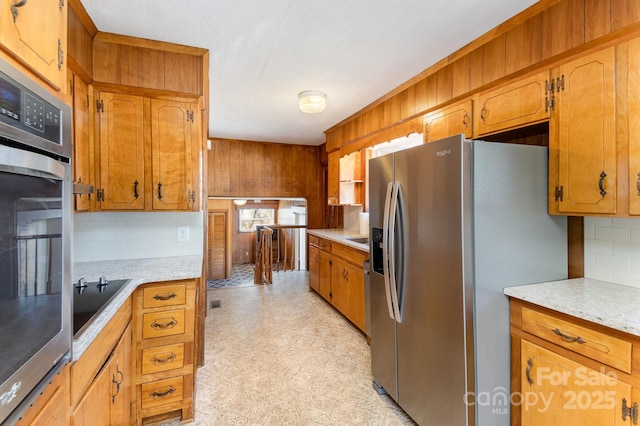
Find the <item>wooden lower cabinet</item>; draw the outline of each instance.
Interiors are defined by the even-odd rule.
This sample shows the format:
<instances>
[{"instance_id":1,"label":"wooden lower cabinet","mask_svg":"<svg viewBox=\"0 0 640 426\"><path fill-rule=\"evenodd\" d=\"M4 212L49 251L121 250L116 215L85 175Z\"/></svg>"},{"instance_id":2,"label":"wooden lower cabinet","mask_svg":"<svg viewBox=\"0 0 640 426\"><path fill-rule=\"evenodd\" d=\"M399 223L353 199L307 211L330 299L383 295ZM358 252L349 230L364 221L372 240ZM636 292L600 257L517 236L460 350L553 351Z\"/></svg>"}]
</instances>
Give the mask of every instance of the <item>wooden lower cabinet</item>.
<instances>
[{"instance_id":1,"label":"wooden lower cabinet","mask_svg":"<svg viewBox=\"0 0 640 426\"><path fill-rule=\"evenodd\" d=\"M14 426L65 426L69 424L69 389L70 365L66 364L61 370L42 391L41 395L37 398L33 404L22 416Z\"/></svg>"},{"instance_id":2,"label":"wooden lower cabinet","mask_svg":"<svg viewBox=\"0 0 640 426\"><path fill-rule=\"evenodd\" d=\"M134 294L134 316L135 390L135 424L140 425L147 420L159 420L164 418L181 417L182 422L193 418L193 396L195 378L194 345L196 280L184 280L145 284L139 287Z\"/></svg>"},{"instance_id":3,"label":"wooden lower cabinet","mask_svg":"<svg viewBox=\"0 0 640 426\"><path fill-rule=\"evenodd\" d=\"M332 300L334 307L348 318L361 330L365 331L364 298L364 271L362 267L357 267L342 259L337 257L332 257L331 278Z\"/></svg>"},{"instance_id":4,"label":"wooden lower cabinet","mask_svg":"<svg viewBox=\"0 0 640 426\"><path fill-rule=\"evenodd\" d=\"M311 289L317 292L319 291L320 269L320 251L318 247L309 244L308 254L309 270L309 285Z\"/></svg>"},{"instance_id":5,"label":"wooden lower cabinet","mask_svg":"<svg viewBox=\"0 0 640 426\"><path fill-rule=\"evenodd\" d=\"M629 416L625 422L621 416L622 400L631 401L631 386L616 379L616 374L612 369L594 370L570 359L527 341L522 341L521 354L521 378L523 398L522 412L522 426L547 425L575 425L593 426L608 425L615 426L629 424Z\"/></svg>"},{"instance_id":6,"label":"wooden lower cabinet","mask_svg":"<svg viewBox=\"0 0 640 426\"><path fill-rule=\"evenodd\" d=\"M361 330L365 332L364 281L364 274L363 263L368 257L368 253L335 242L331 242L313 235L309 235L309 285L311 290L315 291L331 304L349 320Z\"/></svg>"},{"instance_id":7,"label":"wooden lower cabinet","mask_svg":"<svg viewBox=\"0 0 640 426\"><path fill-rule=\"evenodd\" d=\"M511 300L512 363L511 424L526 426L569 425L594 426L608 425L615 426L635 424L632 419L638 415L639 381L632 369L637 363L632 357L639 344L638 338L572 317L522 302Z\"/></svg>"},{"instance_id":8,"label":"wooden lower cabinet","mask_svg":"<svg viewBox=\"0 0 640 426\"><path fill-rule=\"evenodd\" d=\"M132 422L131 412L133 375L132 370L132 328L131 324L132 306L130 297L120 308L113 317L79 358L71 364L70 394L71 418L71 424L75 426L80 425L128 425Z\"/></svg>"},{"instance_id":9,"label":"wooden lower cabinet","mask_svg":"<svg viewBox=\"0 0 640 426\"><path fill-rule=\"evenodd\" d=\"M131 419L131 327L129 324L112 353L98 375L92 383L73 412L73 426L85 425L90 426L106 425L128 425Z\"/></svg>"}]
</instances>

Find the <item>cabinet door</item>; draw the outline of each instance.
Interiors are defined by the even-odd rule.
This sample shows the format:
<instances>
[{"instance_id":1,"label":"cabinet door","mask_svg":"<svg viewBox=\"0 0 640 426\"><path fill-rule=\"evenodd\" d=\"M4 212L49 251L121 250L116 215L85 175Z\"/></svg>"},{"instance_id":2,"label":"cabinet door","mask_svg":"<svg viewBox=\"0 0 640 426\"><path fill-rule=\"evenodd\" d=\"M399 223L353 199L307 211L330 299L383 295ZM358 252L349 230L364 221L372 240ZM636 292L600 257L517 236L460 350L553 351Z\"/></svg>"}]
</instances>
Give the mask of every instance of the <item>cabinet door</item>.
<instances>
[{"instance_id":1,"label":"cabinet door","mask_svg":"<svg viewBox=\"0 0 640 426\"><path fill-rule=\"evenodd\" d=\"M473 123L476 128L475 135L480 136L525 126L548 120L550 116L547 101L550 95L547 91L550 75L548 70L514 82L502 87L478 94L478 102Z\"/></svg>"},{"instance_id":2,"label":"cabinet door","mask_svg":"<svg viewBox=\"0 0 640 426\"><path fill-rule=\"evenodd\" d=\"M89 118L89 86L80 78L75 74L71 76L73 96L73 182L90 185L94 185L91 164L91 152L89 132L90 127ZM91 210L91 198L92 194L74 194L74 210L77 212Z\"/></svg>"},{"instance_id":3,"label":"cabinet door","mask_svg":"<svg viewBox=\"0 0 640 426\"><path fill-rule=\"evenodd\" d=\"M468 100L463 102L446 107L432 112L425 115L424 120L424 129L423 134L425 142L429 142L450 136L463 133L469 140L472 136L472 101Z\"/></svg>"},{"instance_id":4,"label":"cabinet door","mask_svg":"<svg viewBox=\"0 0 640 426\"><path fill-rule=\"evenodd\" d=\"M131 351L132 333L130 324L126 329L115 348L112 355L109 363L110 385L110 425L126 425L131 423L131 398L133 375L131 365Z\"/></svg>"},{"instance_id":5,"label":"cabinet door","mask_svg":"<svg viewBox=\"0 0 640 426\"><path fill-rule=\"evenodd\" d=\"M629 425L631 420L622 421L621 412L623 399L631 403L631 386L617 380L613 371L597 371L552 352L527 341L522 341L521 349L522 417L522 426L565 425L597 426L606 425Z\"/></svg>"},{"instance_id":6,"label":"cabinet door","mask_svg":"<svg viewBox=\"0 0 640 426\"><path fill-rule=\"evenodd\" d=\"M57 90L62 90L66 81L66 67L65 63L67 32L67 2L52 0L31 0L27 1L5 0L0 0L0 44Z\"/></svg>"},{"instance_id":7,"label":"cabinet door","mask_svg":"<svg viewBox=\"0 0 640 426\"><path fill-rule=\"evenodd\" d=\"M144 102L142 97L129 95L106 93L98 93L98 110L97 119L99 127L99 144L100 208L106 210L143 210L145 181L144 139L143 131L144 121L143 115Z\"/></svg>"},{"instance_id":8,"label":"cabinet door","mask_svg":"<svg viewBox=\"0 0 640 426\"><path fill-rule=\"evenodd\" d=\"M361 268L357 268L345 261L334 256L332 259L331 280L332 286L332 302L334 307L357 326L364 331L364 273Z\"/></svg>"},{"instance_id":9,"label":"cabinet door","mask_svg":"<svg viewBox=\"0 0 640 426\"><path fill-rule=\"evenodd\" d=\"M320 262L319 273L318 290L319 294L325 298L326 300L331 301L332 295L332 290L331 279L332 281L331 271L332 267L331 262L331 257L330 253L323 251L319 251Z\"/></svg>"},{"instance_id":10,"label":"cabinet door","mask_svg":"<svg viewBox=\"0 0 640 426\"><path fill-rule=\"evenodd\" d=\"M364 269L349 265L347 277L348 293L348 306L347 310L349 319L360 329L363 331L365 330L365 317L364 294Z\"/></svg>"},{"instance_id":11,"label":"cabinet door","mask_svg":"<svg viewBox=\"0 0 640 426\"><path fill-rule=\"evenodd\" d=\"M338 258L332 257L331 262L331 285L332 303L335 308L346 316L348 312L349 285L348 284L349 264L346 262Z\"/></svg>"},{"instance_id":12,"label":"cabinet door","mask_svg":"<svg viewBox=\"0 0 640 426\"><path fill-rule=\"evenodd\" d=\"M198 126L196 122L198 114L191 103L153 99L151 103L152 151L152 168L153 210L189 210L195 201L196 192L193 186L193 175L194 171L193 156L194 137L197 133Z\"/></svg>"},{"instance_id":13,"label":"cabinet door","mask_svg":"<svg viewBox=\"0 0 640 426\"><path fill-rule=\"evenodd\" d=\"M611 47L563 65L553 72L556 82L556 111L550 123L550 183L554 172L553 167L557 164L557 186L551 189L554 200L558 203L557 208L559 213L595 213L612 214L616 212L616 185L617 179L615 109L615 85L614 48Z\"/></svg>"},{"instance_id":14,"label":"cabinet door","mask_svg":"<svg viewBox=\"0 0 640 426\"><path fill-rule=\"evenodd\" d=\"M637 87L640 87L640 38L632 40L628 44L628 86L629 108L628 114L629 126L629 150L628 154L629 164L629 213L632 215L640 215L640 120L636 117L640 117L640 92Z\"/></svg>"},{"instance_id":15,"label":"cabinet door","mask_svg":"<svg viewBox=\"0 0 640 426\"><path fill-rule=\"evenodd\" d=\"M73 426L109 426L111 421L110 414L111 395L110 391L111 387L111 370L107 364L94 380L75 410L73 414Z\"/></svg>"},{"instance_id":16,"label":"cabinet door","mask_svg":"<svg viewBox=\"0 0 640 426\"><path fill-rule=\"evenodd\" d=\"M313 246L309 246L309 286L318 293L319 291L320 267L320 253L319 249Z\"/></svg>"},{"instance_id":17,"label":"cabinet door","mask_svg":"<svg viewBox=\"0 0 640 426\"><path fill-rule=\"evenodd\" d=\"M94 380L73 413L73 426L83 425L92 426L125 425L131 423L131 384L132 380L131 367L131 327L128 326L113 350L111 355L98 375Z\"/></svg>"},{"instance_id":18,"label":"cabinet door","mask_svg":"<svg viewBox=\"0 0 640 426\"><path fill-rule=\"evenodd\" d=\"M339 204L340 198L340 155L339 151L335 151L328 154L328 180L327 184L328 198L327 202L331 205L335 205Z\"/></svg>"}]
</instances>

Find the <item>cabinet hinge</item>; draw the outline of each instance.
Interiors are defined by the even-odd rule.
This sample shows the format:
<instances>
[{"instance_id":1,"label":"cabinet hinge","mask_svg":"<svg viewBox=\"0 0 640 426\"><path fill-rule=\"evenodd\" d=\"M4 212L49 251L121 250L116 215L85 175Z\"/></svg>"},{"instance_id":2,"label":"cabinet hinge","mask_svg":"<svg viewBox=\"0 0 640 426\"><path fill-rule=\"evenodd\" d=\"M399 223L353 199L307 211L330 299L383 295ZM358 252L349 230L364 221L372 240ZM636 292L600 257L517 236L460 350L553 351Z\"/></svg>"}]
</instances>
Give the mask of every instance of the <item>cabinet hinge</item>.
<instances>
[{"instance_id":1,"label":"cabinet hinge","mask_svg":"<svg viewBox=\"0 0 640 426\"><path fill-rule=\"evenodd\" d=\"M553 110L553 109L555 105L555 100L553 96L553 94L551 94L551 97L545 97L545 111Z\"/></svg>"},{"instance_id":2,"label":"cabinet hinge","mask_svg":"<svg viewBox=\"0 0 640 426\"><path fill-rule=\"evenodd\" d=\"M99 202L104 201L104 189L98 189L96 192L96 200Z\"/></svg>"},{"instance_id":3,"label":"cabinet hinge","mask_svg":"<svg viewBox=\"0 0 640 426\"><path fill-rule=\"evenodd\" d=\"M625 421L628 415L632 420L634 425L637 425L638 417L638 404L634 402L633 406L627 406L627 401L623 397L622 404L622 420Z\"/></svg>"},{"instance_id":4,"label":"cabinet hinge","mask_svg":"<svg viewBox=\"0 0 640 426\"><path fill-rule=\"evenodd\" d=\"M554 89L554 81L553 79L549 80L551 81L545 80L545 94L552 93L553 93Z\"/></svg>"},{"instance_id":5,"label":"cabinet hinge","mask_svg":"<svg viewBox=\"0 0 640 426\"><path fill-rule=\"evenodd\" d=\"M104 104L103 100L96 100L96 105L97 111L98 113L103 112L104 112Z\"/></svg>"},{"instance_id":6,"label":"cabinet hinge","mask_svg":"<svg viewBox=\"0 0 640 426\"><path fill-rule=\"evenodd\" d=\"M556 86L557 92L560 92L562 90L564 90L564 75L561 75L563 76L557 78L556 81Z\"/></svg>"},{"instance_id":7,"label":"cabinet hinge","mask_svg":"<svg viewBox=\"0 0 640 426\"><path fill-rule=\"evenodd\" d=\"M64 53L62 47L61 39L58 39L58 69L61 70L63 63L63 57Z\"/></svg>"},{"instance_id":8,"label":"cabinet hinge","mask_svg":"<svg viewBox=\"0 0 640 426\"><path fill-rule=\"evenodd\" d=\"M563 187L561 184L560 186L556 186L555 191L555 201L559 201L562 202L563 200Z\"/></svg>"}]
</instances>

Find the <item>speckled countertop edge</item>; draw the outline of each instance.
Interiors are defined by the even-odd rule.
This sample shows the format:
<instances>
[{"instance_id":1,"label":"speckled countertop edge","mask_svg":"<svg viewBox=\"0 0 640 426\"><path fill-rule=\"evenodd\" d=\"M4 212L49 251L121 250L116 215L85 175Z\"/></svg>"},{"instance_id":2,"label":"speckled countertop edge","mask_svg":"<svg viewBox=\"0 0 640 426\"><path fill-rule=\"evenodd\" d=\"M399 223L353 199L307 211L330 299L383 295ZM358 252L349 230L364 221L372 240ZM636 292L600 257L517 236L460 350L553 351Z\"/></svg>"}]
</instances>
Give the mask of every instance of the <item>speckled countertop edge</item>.
<instances>
[{"instance_id":1,"label":"speckled countertop edge","mask_svg":"<svg viewBox=\"0 0 640 426\"><path fill-rule=\"evenodd\" d=\"M328 239L351 247L369 253L369 244L363 244L348 240L347 238L369 237L368 234L361 234L358 232L347 229L338 228L334 229L308 229L308 233L319 237Z\"/></svg>"},{"instance_id":2,"label":"speckled countertop edge","mask_svg":"<svg viewBox=\"0 0 640 426\"><path fill-rule=\"evenodd\" d=\"M83 277L88 281L96 281L101 276L105 276L108 280L125 279L131 280L114 296L114 298L81 334L75 337L72 342L72 361L78 360L128 298L139 285L147 283L196 278L201 277L203 256L197 255L172 257L83 262L74 264L74 282Z\"/></svg>"},{"instance_id":3,"label":"speckled countertop edge","mask_svg":"<svg viewBox=\"0 0 640 426\"><path fill-rule=\"evenodd\" d=\"M576 317L631 334L640 337L640 315L637 310L640 305L640 289L628 286L586 278L578 278L565 280L505 288L504 293L505 295Z\"/></svg>"}]
</instances>

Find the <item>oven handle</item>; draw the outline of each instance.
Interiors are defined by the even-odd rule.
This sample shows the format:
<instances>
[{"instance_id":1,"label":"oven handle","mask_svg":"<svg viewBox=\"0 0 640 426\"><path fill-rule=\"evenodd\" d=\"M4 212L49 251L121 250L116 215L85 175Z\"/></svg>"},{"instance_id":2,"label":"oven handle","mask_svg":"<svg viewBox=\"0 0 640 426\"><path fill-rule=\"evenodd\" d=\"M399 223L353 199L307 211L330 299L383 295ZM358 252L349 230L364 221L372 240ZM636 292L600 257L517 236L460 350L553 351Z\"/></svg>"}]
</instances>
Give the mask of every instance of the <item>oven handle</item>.
<instances>
[{"instance_id":1,"label":"oven handle","mask_svg":"<svg viewBox=\"0 0 640 426\"><path fill-rule=\"evenodd\" d=\"M52 158L36 153L11 147L0 145L0 171L23 175L63 180L65 176L65 167L63 163Z\"/></svg>"}]
</instances>

